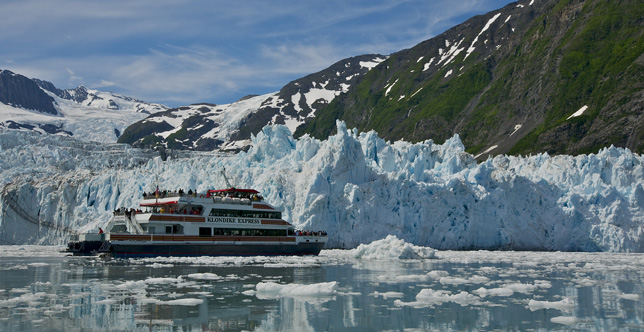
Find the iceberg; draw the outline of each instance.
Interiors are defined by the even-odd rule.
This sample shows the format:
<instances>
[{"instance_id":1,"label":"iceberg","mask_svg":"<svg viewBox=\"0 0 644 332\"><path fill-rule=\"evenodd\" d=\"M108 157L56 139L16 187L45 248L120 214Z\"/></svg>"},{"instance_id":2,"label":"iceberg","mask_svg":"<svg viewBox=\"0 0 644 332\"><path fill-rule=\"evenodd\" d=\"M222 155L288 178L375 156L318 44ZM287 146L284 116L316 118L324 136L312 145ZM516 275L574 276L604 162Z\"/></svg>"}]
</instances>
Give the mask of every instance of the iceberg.
<instances>
[{"instance_id":1,"label":"iceberg","mask_svg":"<svg viewBox=\"0 0 644 332\"><path fill-rule=\"evenodd\" d=\"M429 140L417 143L384 141L374 131L359 133L338 120L336 134L323 141L306 135L296 140L284 125L268 126L252 138L252 148L237 154L174 152L165 162L153 152L122 145L81 142L66 137L46 136L8 130L0 131L1 187L0 244L64 244L70 233L96 231L107 223L114 209L121 207L136 207L143 192L156 188L205 190L226 185L219 171L224 168L234 187L255 187L270 202L284 210L283 217L298 228L327 231L329 238L326 248L350 249L392 236L409 244L442 250L453 249L644 252L644 157L622 148L610 147L593 154L576 156L539 154L530 156L498 156L479 163L466 150L457 134L441 145ZM407 255L414 252L410 246L401 253Z\"/></svg>"},{"instance_id":2,"label":"iceberg","mask_svg":"<svg viewBox=\"0 0 644 332\"><path fill-rule=\"evenodd\" d=\"M436 258L435 252L432 248L416 246L405 242L394 235L389 235L384 239L375 241L369 244L360 244L352 253L356 259L373 260L420 259Z\"/></svg>"}]
</instances>

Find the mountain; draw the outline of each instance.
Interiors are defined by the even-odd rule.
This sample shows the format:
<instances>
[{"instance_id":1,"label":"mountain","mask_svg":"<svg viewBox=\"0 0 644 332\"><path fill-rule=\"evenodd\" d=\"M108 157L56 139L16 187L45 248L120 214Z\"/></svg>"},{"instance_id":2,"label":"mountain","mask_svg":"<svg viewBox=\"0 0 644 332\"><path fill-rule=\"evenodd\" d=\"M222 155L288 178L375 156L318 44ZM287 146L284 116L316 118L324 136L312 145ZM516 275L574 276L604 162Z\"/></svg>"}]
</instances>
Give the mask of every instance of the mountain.
<instances>
[{"instance_id":1,"label":"mountain","mask_svg":"<svg viewBox=\"0 0 644 332\"><path fill-rule=\"evenodd\" d=\"M294 131L308 119L315 117L317 110L325 106L337 96L344 93L372 68L387 58L380 55L363 55L342 60L321 71L288 83L278 92L260 96L248 96L237 102L223 105L205 104L197 104L170 109L164 112L154 114L129 126L117 142L143 147L161 146L173 149L208 151L214 150L237 151L249 148L251 135L260 132L263 127L270 124L284 124Z\"/></svg>"},{"instance_id":2,"label":"mountain","mask_svg":"<svg viewBox=\"0 0 644 332\"><path fill-rule=\"evenodd\" d=\"M81 139L102 142L115 142L127 126L151 114L168 109L163 105L145 102L132 98L111 93L88 89L82 86L75 89L62 90L55 87L52 83L37 79L31 79L7 70L0 70L0 128L18 129L58 135L71 136Z\"/></svg>"},{"instance_id":3,"label":"mountain","mask_svg":"<svg viewBox=\"0 0 644 332\"><path fill-rule=\"evenodd\" d=\"M114 110L119 110L123 108L135 110L133 111L149 114L157 112L168 108L158 104L148 103L137 99L108 92L104 92L96 90L90 90L83 86L80 86L74 89L68 89L62 90L55 87L52 83L34 78L33 81L45 90L53 93L60 98L72 101L85 106Z\"/></svg>"},{"instance_id":4,"label":"mountain","mask_svg":"<svg viewBox=\"0 0 644 332\"><path fill-rule=\"evenodd\" d=\"M474 17L442 34L408 49L393 54L363 77L347 92L316 112L316 116L298 129L296 137L306 133L322 139L334 133L336 118L361 131L375 130L386 139L417 142L429 139L443 141L458 133L469 152L483 158L490 154L526 154L544 152L555 154L576 154L596 152L602 147L613 145L627 148L640 153L644 152L644 22L644 7L640 1L566 0L523 0L487 14Z\"/></svg>"},{"instance_id":5,"label":"mountain","mask_svg":"<svg viewBox=\"0 0 644 332\"><path fill-rule=\"evenodd\" d=\"M0 70L0 103L15 107L32 110L39 113L58 116L59 114L55 100L40 88L38 84L31 79L7 70Z\"/></svg>"},{"instance_id":6,"label":"mountain","mask_svg":"<svg viewBox=\"0 0 644 332\"><path fill-rule=\"evenodd\" d=\"M598 0L522 0L489 13L475 17L411 48L387 56L365 55L342 60L328 68L289 83L277 92L260 96L248 96L228 105L196 104L169 109L163 106L81 87L62 91L46 81L32 80L4 71L0 88L0 126L76 136L97 141L129 143L136 146L205 151L246 151L251 143L250 138L268 124L284 124L299 137L306 134L323 139L334 133L338 118L362 132L375 130L386 140L419 142L431 139L440 143L457 133L471 154L481 161L490 155L547 153L574 155L588 153L613 145L644 153L644 36L644 6L633 0L606 1Z\"/></svg>"}]
</instances>

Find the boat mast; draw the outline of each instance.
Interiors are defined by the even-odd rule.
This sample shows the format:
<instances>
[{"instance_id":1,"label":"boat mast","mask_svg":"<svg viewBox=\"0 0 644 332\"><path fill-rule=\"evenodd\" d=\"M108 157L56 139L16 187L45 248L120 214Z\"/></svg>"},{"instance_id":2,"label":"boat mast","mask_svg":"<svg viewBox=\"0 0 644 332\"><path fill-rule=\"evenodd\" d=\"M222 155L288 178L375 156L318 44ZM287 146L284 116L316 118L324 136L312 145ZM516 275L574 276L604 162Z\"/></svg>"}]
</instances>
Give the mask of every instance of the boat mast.
<instances>
[{"instance_id":1,"label":"boat mast","mask_svg":"<svg viewBox=\"0 0 644 332\"><path fill-rule=\"evenodd\" d=\"M155 204L158 204L158 200L160 192L159 189L158 174L155 174L156 187L155 194Z\"/></svg>"},{"instance_id":2,"label":"boat mast","mask_svg":"<svg viewBox=\"0 0 644 332\"><path fill-rule=\"evenodd\" d=\"M222 168L222 172L221 170L220 172L222 175L225 181L227 186L229 187L227 188L233 188L233 187L230 183L225 173L225 168Z\"/></svg>"}]
</instances>

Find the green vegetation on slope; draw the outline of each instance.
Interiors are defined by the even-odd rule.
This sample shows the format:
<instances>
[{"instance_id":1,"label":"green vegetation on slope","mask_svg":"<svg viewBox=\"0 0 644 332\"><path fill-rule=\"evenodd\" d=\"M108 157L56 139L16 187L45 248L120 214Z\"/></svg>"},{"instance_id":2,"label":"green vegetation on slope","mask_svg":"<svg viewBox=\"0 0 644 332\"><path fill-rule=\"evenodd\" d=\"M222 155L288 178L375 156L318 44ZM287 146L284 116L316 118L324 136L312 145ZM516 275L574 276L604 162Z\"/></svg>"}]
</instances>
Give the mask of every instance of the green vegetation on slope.
<instances>
[{"instance_id":1,"label":"green vegetation on slope","mask_svg":"<svg viewBox=\"0 0 644 332\"><path fill-rule=\"evenodd\" d=\"M639 89L632 83L638 83L644 75L644 67L633 63L644 51L644 42L642 24L644 20L644 6L624 6L621 2L589 1L584 6L582 15L589 18L585 21L577 20L557 49L561 58L552 106L546 110L544 122L519 142L510 150L511 154L530 152L534 151L540 135L566 122L573 128L584 128L571 133L570 141L574 142L586 134L591 122L607 104L610 100L619 95L629 95ZM613 136L604 141L578 151L576 153L589 153L611 144L619 144L623 137ZM590 108L580 117L566 119L585 104Z\"/></svg>"},{"instance_id":2,"label":"green vegetation on slope","mask_svg":"<svg viewBox=\"0 0 644 332\"><path fill-rule=\"evenodd\" d=\"M504 8L501 16L480 38L475 50L466 60L463 52L446 64L423 67L431 57L441 60L447 49L455 45L469 45L495 13L473 19L411 49L398 52L365 75L349 92L338 97L325 108L318 110L314 120L301 127L296 136L308 133L322 139L334 133L336 118L361 131L376 130L384 139L416 141L433 139L439 142L458 132L469 152L478 153L494 145L500 146L494 153L524 154L542 152L575 154L593 152L606 145L629 146L637 152L643 152L644 127L636 123L642 120L642 107L637 102L644 92L644 8L640 1L628 0L613 1L593 0L547 0L524 10L514 6ZM584 105L589 106L583 115L567 119Z\"/></svg>"}]
</instances>

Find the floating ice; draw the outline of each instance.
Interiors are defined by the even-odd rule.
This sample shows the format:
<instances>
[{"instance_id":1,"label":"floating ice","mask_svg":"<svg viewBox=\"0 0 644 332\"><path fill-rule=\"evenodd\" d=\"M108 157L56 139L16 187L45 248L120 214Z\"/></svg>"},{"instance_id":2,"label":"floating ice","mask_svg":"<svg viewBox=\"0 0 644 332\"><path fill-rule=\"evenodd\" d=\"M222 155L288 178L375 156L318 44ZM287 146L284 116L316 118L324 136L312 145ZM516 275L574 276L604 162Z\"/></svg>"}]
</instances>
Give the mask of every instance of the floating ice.
<instances>
[{"instance_id":1,"label":"floating ice","mask_svg":"<svg viewBox=\"0 0 644 332\"><path fill-rule=\"evenodd\" d=\"M28 266L33 267L42 267L51 265L48 263L41 262L37 262L35 263L31 263L27 264Z\"/></svg>"},{"instance_id":2,"label":"floating ice","mask_svg":"<svg viewBox=\"0 0 644 332\"><path fill-rule=\"evenodd\" d=\"M370 244L362 244L352 251L354 255L357 259L377 260L388 259L414 259L435 258L435 251L431 248L416 246L399 239L395 235L390 235L384 239L371 242Z\"/></svg>"},{"instance_id":3,"label":"floating ice","mask_svg":"<svg viewBox=\"0 0 644 332\"><path fill-rule=\"evenodd\" d=\"M122 283L115 286L117 289L128 290L138 290L145 289L146 286L146 282L142 280L138 280L140 281L126 281Z\"/></svg>"},{"instance_id":4,"label":"floating ice","mask_svg":"<svg viewBox=\"0 0 644 332\"><path fill-rule=\"evenodd\" d=\"M621 299L636 301L640 299L640 295L636 294L620 294L617 296Z\"/></svg>"},{"instance_id":5,"label":"floating ice","mask_svg":"<svg viewBox=\"0 0 644 332\"><path fill-rule=\"evenodd\" d=\"M551 322L566 325L573 325L577 324L578 320L576 317L568 316L557 316L559 317L554 317L550 319Z\"/></svg>"},{"instance_id":6,"label":"floating ice","mask_svg":"<svg viewBox=\"0 0 644 332\"><path fill-rule=\"evenodd\" d=\"M160 277L152 278L153 277L143 280L147 284L170 284L177 283L182 281L181 277L176 278L170 277Z\"/></svg>"},{"instance_id":7,"label":"floating ice","mask_svg":"<svg viewBox=\"0 0 644 332\"><path fill-rule=\"evenodd\" d=\"M20 304L25 304L30 306L34 306L41 301L48 295L44 292L38 292L36 293L30 293L24 294L18 297L13 298L4 300L0 300L0 307L14 307Z\"/></svg>"},{"instance_id":8,"label":"floating ice","mask_svg":"<svg viewBox=\"0 0 644 332\"><path fill-rule=\"evenodd\" d=\"M200 280L220 280L224 279L224 278L216 274L210 273L195 273L187 275L188 278Z\"/></svg>"},{"instance_id":9,"label":"floating ice","mask_svg":"<svg viewBox=\"0 0 644 332\"><path fill-rule=\"evenodd\" d=\"M442 277L438 280L442 284L460 285L461 284L483 284L489 282L489 278L482 276L474 276L469 278L453 277Z\"/></svg>"},{"instance_id":10,"label":"floating ice","mask_svg":"<svg viewBox=\"0 0 644 332\"><path fill-rule=\"evenodd\" d=\"M487 289L482 287L478 289L473 292L483 298L487 296L508 297L513 295L514 291L510 288L503 287L497 288Z\"/></svg>"},{"instance_id":11,"label":"floating ice","mask_svg":"<svg viewBox=\"0 0 644 332\"><path fill-rule=\"evenodd\" d=\"M326 282L306 285L300 284L279 284L272 282L261 282L256 285L256 294L258 298L292 297L305 297L328 296L334 296L337 292L337 282L334 281L330 282Z\"/></svg>"},{"instance_id":12,"label":"floating ice","mask_svg":"<svg viewBox=\"0 0 644 332\"><path fill-rule=\"evenodd\" d=\"M179 299L164 301L159 301L160 304L172 305L187 306L192 306L201 304L205 301L203 299L187 298L182 298L184 299Z\"/></svg>"},{"instance_id":13,"label":"floating ice","mask_svg":"<svg viewBox=\"0 0 644 332\"><path fill-rule=\"evenodd\" d=\"M400 306L424 307L438 305L448 302L453 302L462 306L475 305L481 304L480 298L465 291L462 291L457 294L453 294L449 291L443 290L423 289L417 294L415 302L404 302L400 300L395 300L393 305Z\"/></svg>"},{"instance_id":14,"label":"floating ice","mask_svg":"<svg viewBox=\"0 0 644 332\"><path fill-rule=\"evenodd\" d=\"M389 291L391 292L385 292L381 293L376 291L368 295L370 295L376 297L383 297L384 299L395 298L400 298L404 297L404 293L400 292L395 292Z\"/></svg>"},{"instance_id":15,"label":"floating ice","mask_svg":"<svg viewBox=\"0 0 644 332\"><path fill-rule=\"evenodd\" d=\"M145 297L147 298L142 298L136 300L142 304L151 304L164 305L187 306L193 306L198 305L204 303L204 299L191 298L187 298L168 300L160 300L160 299Z\"/></svg>"},{"instance_id":16,"label":"floating ice","mask_svg":"<svg viewBox=\"0 0 644 332\"><path fill-rule=\"evenodd\" d=\"M508 284L504 285L504 287L512 290L515 292L526 294L530 294L534 292L535 290L539 288L538 286L533 284L515 283L510 283L512 284Z\"/></svg>"},{"instance_id":17,"label":"floating ice","mask_svg":"<svg viewBox=\"0 0 644 332\"><path fill-rule=\"evenodd\" d=\"M62 256L67 255L60 252L65 248L61 246L57 246L53 247L51 246L29 245L0 245L0 257L49 257ZM0 218L0 225L2 221Z\"/></svg>"},{"instance_id":18,"label":"floating ice","mask_svg":"<svg viewBox=\"0 0 644 332\"><path fill-rule=\"evenodd\" d=\"M565 298L560 301L551 302L545 301L530 300L528 304L529 310L534 311L544 309L555 309L567 312L571 312L574 308L575 305L573 299Z\"/></svg>"}]
</instances>

